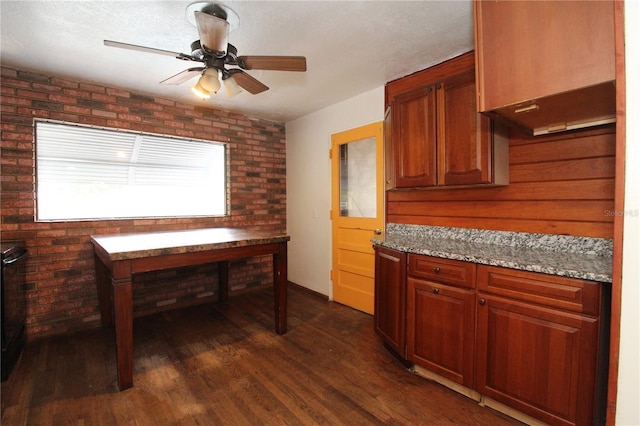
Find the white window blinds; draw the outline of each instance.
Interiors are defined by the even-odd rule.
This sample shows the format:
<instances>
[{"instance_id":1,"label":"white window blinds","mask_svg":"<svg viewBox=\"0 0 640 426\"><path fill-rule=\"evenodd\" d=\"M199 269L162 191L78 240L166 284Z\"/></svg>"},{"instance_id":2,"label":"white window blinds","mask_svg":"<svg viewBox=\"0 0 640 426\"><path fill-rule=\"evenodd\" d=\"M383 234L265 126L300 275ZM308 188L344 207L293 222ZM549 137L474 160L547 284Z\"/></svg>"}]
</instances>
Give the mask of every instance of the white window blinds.
<instances>
[{"instance_id":1,"label":"white window blinds","mask_svg":"<svg viewBox=\"0 0 640 426\"><path fill-rule=\"evenodd\" d=\"M225 146L220 143L171 138L154 135L111 130L48 122L36 122L36 207L37 221L154 217L199 216L224 215L226 210Z\"/></svg>"}]
</instances>

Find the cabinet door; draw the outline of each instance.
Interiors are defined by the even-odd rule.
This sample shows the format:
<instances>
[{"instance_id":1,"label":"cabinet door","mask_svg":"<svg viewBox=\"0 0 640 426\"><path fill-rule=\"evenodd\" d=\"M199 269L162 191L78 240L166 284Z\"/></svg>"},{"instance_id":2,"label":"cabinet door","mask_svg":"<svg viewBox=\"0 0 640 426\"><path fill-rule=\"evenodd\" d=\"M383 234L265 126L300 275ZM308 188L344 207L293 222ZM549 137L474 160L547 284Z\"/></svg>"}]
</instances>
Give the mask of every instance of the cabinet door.
<instances>
[{"instance_id":1,"label":"cabinet door","mask_svg":"<svg viewBox=\"0 0 640 426\"><path fill-rule=\"evenodd\" d=\"M614 80L615 76L613 1L534 1L522 2L500 1L474 1L476 17L476 53L477 57L480 111L485 111L528 100L570 91Z\"/></svg>"},{"instance_id":2,"label":"cabinet door","mask_svg":"<svg viewBox=\"0 0 640 426\"><path fill-rule=\"evenodd\" d=\"M598 341L598 319L479 293L479 303L477 317L477 334L476 391L550 424L574 425L588 425L593 423Z\"/></svg>"},{"instance_id":3,"label":"cabinet door","mask_svg":"<svg viewBox=\"0 0 640 426\"><path fill-rule=\"evenodd\" d=\"M474 1L478 87L478 110L494 112L536 135L581 128L615 122L615 72L614 1L485 1Z\"/></svg>"},{"instance_id":4,"label":"cabinet door","mask_svg":"<svg viewBox=\"0 0 640 426\"><path fill-rule=\"evenodd\" d=\"M378 246L375 251L375 305L374 316L375 330L384 339L387 344L401 356L405 358L405 320L406 298L406 254L404 253Z\"/></svg>"},{"instance_id":5,"label":"cabinet door","mask_svg":"<svg viewBox=\"0 0 640 426\"><path fill-rule=\"evenodd\" d=\"M385 190L394 189L396 186L395 171L393 148L393 118L391 105L389 105L385 111L384 124L384 156Z\"/></svg>"},{"instance_id":6,"label":"cabinet door","mask_svg":"<svg viewBox=\"0 0 640 426\"><path fill-rule=\"evenodd\" d=\"M438 184L447 186L454 185L468 185L492 183L492 146L491 123L489 118L477 113L476 106L476 98L475 77L473 71L448 80L438 86L437 93L439 113L438 130Z\"/></svg>"},{"instance_id":7,"label":"cabinet door","mask_svg":"<svg viewBox=\"0 0 640 426\"><path fill-rule=\"evenodd\" d=\"M396 187L400 188L413 187L424 187L435 186L437 177L436 164L436 96L433 85L412 91L395 97L392 103L393 119L393 137L396 178Z\"/></svg>"},{"instance_id":8,"label":"cabinet door","mask_svg":"<svg viewBox=\"0 0 640 426\"><path fill-rule=\"evenodd\" d=\"M407 359L440 375L472 389L474 382L474 359L475 291L448 286L409 277L407 283Z\"/></svg>"}]
</instances>

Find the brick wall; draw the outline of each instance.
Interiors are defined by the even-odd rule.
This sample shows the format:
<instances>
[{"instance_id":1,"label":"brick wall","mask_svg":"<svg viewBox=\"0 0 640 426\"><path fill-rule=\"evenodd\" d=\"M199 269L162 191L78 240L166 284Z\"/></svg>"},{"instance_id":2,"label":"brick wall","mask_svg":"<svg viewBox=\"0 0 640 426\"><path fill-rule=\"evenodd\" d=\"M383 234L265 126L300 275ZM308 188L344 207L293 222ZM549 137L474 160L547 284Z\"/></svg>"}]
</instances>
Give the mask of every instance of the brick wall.
<instances>
[{"instance_id":1,"label":"brick wall","mask_svg":"<svg viewBox=\"0 0 640 426\"><path fill-rule=\"evenodd\" d=\"M30 255L27 266L28 312L28 334L30 338L99 326L99 317L92 246L89 239L90 235L216 227L242 227L286 232L285 131L284 125L235 113L141 95L124 90L2 67L0 85L1 194L0 199L2 240L25 240ZM229 213L227 217L91 221L38 223L34 221L34 122L38 118L221 142L228 144ZM216 299L218 290L216 265L144 274L134 277L134 310L142 314ZM229 282L231 294L272 284L271 257L267 256L231 262Z\"/></svg>"}]
</instances>

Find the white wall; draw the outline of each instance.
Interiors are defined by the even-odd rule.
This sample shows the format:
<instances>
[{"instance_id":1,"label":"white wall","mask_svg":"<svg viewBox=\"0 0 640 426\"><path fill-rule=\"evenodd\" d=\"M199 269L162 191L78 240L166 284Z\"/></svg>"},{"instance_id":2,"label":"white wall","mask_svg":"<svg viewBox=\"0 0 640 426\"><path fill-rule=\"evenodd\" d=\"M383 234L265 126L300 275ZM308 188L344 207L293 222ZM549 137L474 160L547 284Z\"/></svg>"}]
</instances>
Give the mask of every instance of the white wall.
<instances>
[{"instance_id":1,"label":"white wall","mask_svg":"<svg viewBox=\"0 0 640 426\"><path fill-rule=\"evenodd\" d=\"M332 261L331 254L332 247L330 214L331 206L331 166L329 156L332 134L380 121L384 119L384 87L380 87L355 97L302 117L286 124L287 210L287 229L291 238L288 251L288 279L295 283L332 298L332 285L330 274Z\"/></svg>"},{"instance_id":2,"label":"white wall","mask_svg":"<svg viewBox=\"0 0 640 426\"><path fill-rule=\"evenodd\" d=\"M640 124L640 55L640 1L625 1L626 75L626 156L625 201L622 296L618 389L618 396L616 416L616 425L640 425L640 370L638 364L640 357L640 341L639 337L640 319L640 262L640 193L638 189L640 182Z\"/></svg>"}]
</instances>

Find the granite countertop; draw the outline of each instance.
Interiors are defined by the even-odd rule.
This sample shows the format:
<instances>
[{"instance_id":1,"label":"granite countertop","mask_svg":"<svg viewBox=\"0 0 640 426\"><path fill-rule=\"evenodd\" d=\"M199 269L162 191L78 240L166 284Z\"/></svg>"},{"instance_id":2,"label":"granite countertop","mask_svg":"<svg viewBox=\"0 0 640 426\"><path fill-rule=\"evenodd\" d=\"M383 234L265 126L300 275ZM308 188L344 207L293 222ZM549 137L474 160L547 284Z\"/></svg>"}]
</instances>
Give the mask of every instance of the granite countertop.
<instances>
[{"instance_id":1,"label":"granite countertop","mask_svg":"<svg viewBox=\"0 0 640 426\"><path fill-rule=\"evenodd\" d=\"M385 235L371 240L375 244L404 252L510 268L608 283L612 283L612 240L608 239L545 234L536 234L456 228L410 225L388 224Z\"/></svg>"},{"instance_id":2,"label":"granite countertop","mask_svg":"<svg viewBox=\"0 0 640 426\"><path fill-rule=\"evenodd\" d=\"M134 259L144 257L168 255L247 246L262 244L280 243L291 240L289 236L282 234L235 228L208 228L190 230L109 235L99 235L91 236L91 242L106 253L111 261L116 261Z\"/></svg>"}]
</instances>

